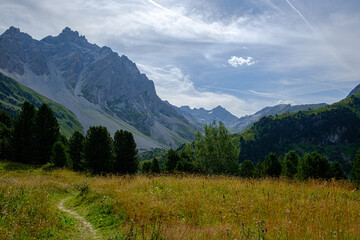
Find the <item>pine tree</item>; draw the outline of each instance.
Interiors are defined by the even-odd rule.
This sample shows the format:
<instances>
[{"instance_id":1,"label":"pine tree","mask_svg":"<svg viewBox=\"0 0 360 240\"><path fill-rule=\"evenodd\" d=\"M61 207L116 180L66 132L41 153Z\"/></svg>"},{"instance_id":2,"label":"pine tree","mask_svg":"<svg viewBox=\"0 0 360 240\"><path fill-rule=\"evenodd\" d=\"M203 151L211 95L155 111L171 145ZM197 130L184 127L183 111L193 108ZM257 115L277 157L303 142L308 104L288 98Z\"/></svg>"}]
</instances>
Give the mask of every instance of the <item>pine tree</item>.
<instances>
[{"instance_id":1,"label":"pine tree","mask_svg":"<svg viewBox=\"0 0 360 240\"><path fill-rule=\"evenodd\" d=\"M76 171L80 171L83 170L82 155L83 150L84 148L85 138L82 133L81 133L78 131L74 131L74 132L69 141L69 153L71 161L70 160L71 163L69 167Z\"/></svg>"},{"instance_id":2,"label":"pine tree","mask_svg":"<svg viewBox=\"0 0 360 240\"><path fill-rule=\"evenodd\" d=\"M84 160L86 168L90 171L95 174L100 174L104 173L113 172L114 168L113 153L113 143L109 133L105 127L101 126L91 126L87 132L85 140L84 149Z\"/></svg>"},{"instance_id":3,"label":"pine tree","mask_svg":"<svg viewBox=\"0 0 360 240\"><path fill-rule=\"evenodd\" d=\"M121 174L133 174L137 172L139 163L137 156L138 151L136 148L136 144L133 137L132 133L125 130L115 131L114 140L115 162L115 171Z\"/></svg>"},{"instance_id":4,"label":"pine tree","mask_svg":"<svg viewBox=\"0 0 360 240\"><path fill-rule=\"evenodd\" d=\"M254 177L255 166L254 166L253 162L249 160L245 160L240 166L240 176L246 178L250 178Z\"/></svg>"},{"instance_id":5,"label":"pine tree","mask_svg":"<svg viewBox=\"0 0 360 240\"><path fill-rule=\"evenodd\" d=\"M167 156L165 162L165 171L172 172L176 170L176 166L179 161L180 161L180 157L177 151L172 149L170 149L169 151L168 149Z\"/></svg>"},{"instance_id":6,"label":"pine tree","mask_svg":"<svg viewBox=\"0 0 360 240\"><path fill-rule=\"evenodd\" d=\"M360 149L359 149L356 154L354 161L352 163L352 168L350 177L351 181L352 181L357 184L360 185Z\"/></svg>"},{"instance_id":7,"label":"pine tree","mask_svg":"<svg viewBox=\"0 0 360 240\"><path fill-rule=\"evenodd\" d=\"M300 158L293 149L285 155L284 161L283 159L282 170L281 175L286 177L291 178L295 177L296 173L297 173L297 169L299 162Z\"/></svg>"},{"instance_id":8,"label":"pine tree","mask_svg":"<svg viewBox=\"0 0 360 240\"><path fill-rule=\"evenodd\" d=\"M330 166L330 174L329 178L334 178L338 180L345 179L347 178L340 165L338 161L331 163Z\"/></svg>"},{"instance_id":9,"label":"pine tree","mask_svg":"<svg viewBox=\"0 0 360 240\"><path fill-rule=\"evenodd\" d=\"M34 163L34 150L35 146L34 137L34 130L35 126L34 121L36 110L35 106L29 102L25 101L22 106L21 111L14 125L14 130L12 140L13 157L14 161L25 163Z\"/></svg>"},{"instance_id":10,"label":"pine tree","mask_svg":"<svg viewBox=\"0 0 360 240\"><path fill-rule=\"evenodd\" d=\"M44 164L50 161L50 159L52 148L55 142L59 141L60 134L59 130L60 128L56 118L53 111L44 103L38 110L35 115L34 137L35 149L35 155L34 155L36 163Z\"/></svg>"},{"instance_id":11,"label":"pine tree","mask_svg":"<svg viewBox=\"0 0 360 240\"><path fill-rule=\"evenodd\" d=\"M298 168L298 172L297 174L299 179L316 178L325 179L329 178L330 172L330 165L328 161L325 157L321 155L316 152L312 152L311 154L306 153L304 157L299 163Z\"/></svg>"},{"instance_id":12,"label":"pine tree","mask_svg":"<svg viewBox=\"0 0 360 240\"><path fill-rule=\"evenodd\" d=\"M268 157L267 155L264 162L264 171L267 176L274 177L278 177L280 176L282 167L280 161L279 163L279 159L277 158L275 153L269 153Z\"/></svg>"},{"instance_id":13,"label":"pine tree","mask_svg":"<svg viewBox=\"0 0 360 240\"><path fill-rule=\"evenodd\" d=\"M149 173L151 172L152 162L153 161L144 161L142 164L141 172L144 173Z\"/></svg>"},{"instance_id":14,"label":"pine tree","mask_svg":"<svg viewBox=\"0 0 360 240\"><path fill-rule=\"evenodd\" d=\"M0 110L0 159L3 160L9 160L9 159L11 155L11 137L13 133L13 120L4 112Z\"/></svg>"},{"instance_id":15,"label":"pine tree","mask_svg":"<svg viewBox=\"0 0 360 240\"><path fill-rule=\"evenodd\" d=\"M67 150L63 143L60 140L53 145L51 157L51 162L57 167L64 167L67 165L69 157L68 156Z\"/></svg>"},{"instance_id":16,"label":"pine tree","mask_svg":"<svg viewBox=\"0 0 360 240\"><path fill-rule=\"evenodd\" d=\"M150 169L151 173L155 173L156 174L160 173L160 168L158 159L155 157L154 157L151 162L151 167Z\"/></svg>"}]
</instances>

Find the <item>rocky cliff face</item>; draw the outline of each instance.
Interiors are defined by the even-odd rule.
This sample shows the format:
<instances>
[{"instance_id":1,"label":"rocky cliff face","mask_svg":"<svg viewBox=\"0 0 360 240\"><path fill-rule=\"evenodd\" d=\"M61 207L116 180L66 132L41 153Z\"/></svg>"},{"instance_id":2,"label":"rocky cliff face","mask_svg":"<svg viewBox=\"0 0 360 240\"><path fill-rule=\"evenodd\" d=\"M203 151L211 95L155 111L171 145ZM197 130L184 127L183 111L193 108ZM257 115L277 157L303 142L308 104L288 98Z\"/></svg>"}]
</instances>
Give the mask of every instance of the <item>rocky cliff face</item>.
<instances>
[{"instance_id":1,"label":"rocky cliff face","mask_svg":"<svg viewBox=\"0 0 360 240\"><path fill-rule=\"evenodd\" d=\"M89 43L84 36L80 36L78 32L65 28L57 37L49 36L39 41L33 39L27 34L21 33L19 29L12 27L0 36L0 67L1 71L13 77L27 86L64 105L72 110L82 122L85 128L98 121L92 120L93 116L84 110L101 112L116 120L109 123L105 121L99 123L113 129L124 127L115 125L118 120L134 127L141 132L156 141L168 146L175 146L194 136L195 129L184 117L177 113L173 107L159 98L156 94L154 84L145 75L140 73L135 64L125 56L120 56L107 47L101 47Z\"/></svg>"}]
</instances>

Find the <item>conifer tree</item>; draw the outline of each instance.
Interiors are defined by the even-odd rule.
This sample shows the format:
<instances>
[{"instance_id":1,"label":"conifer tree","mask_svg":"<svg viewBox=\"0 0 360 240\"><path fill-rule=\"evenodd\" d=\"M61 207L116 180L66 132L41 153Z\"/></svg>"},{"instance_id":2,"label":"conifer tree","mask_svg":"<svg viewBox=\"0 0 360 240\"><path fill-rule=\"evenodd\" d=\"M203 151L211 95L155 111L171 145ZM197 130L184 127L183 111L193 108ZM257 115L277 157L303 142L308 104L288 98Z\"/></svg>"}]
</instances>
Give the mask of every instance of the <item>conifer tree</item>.
<instances>
[{"instance_id":1,"label":"conifer tree","mask_svg":"<svg viewBox=\"0 0 360 240\"><path fill-rule=\"evenodd\" d=\"M34 163L34 150L35 146L34 137L34 130L35 126L34 122L36 110L35 106L29 102L25 101L22 106L21 111L14 125L14 130L12 140L13 157L14 161L25 163Z\"/></svg>"},{"instance_id":2,"label":"conifer tree","mask_svg":"<svg viewBox=\"0 0 360 240\"><path fill-rule=\"evenodd\" d=\"M278 158L277 158L275 153L269 153L268 157L267 155L264 162L264 171L267 176L274 177L279 177L281 173L281 170L282 168Z\"/></svg>"},{"instance_id":3,"label":"conifer tree","mask_svg":"<svg viewBox=\"0 0 360 240\"><path fill-rule=\"evenodd\" d=\"M150 169L151 173L156 173L156 174L160 173L160 168L158 159L155 157L154 157L151 162L151 167Z\"/></svg>"},{"instance_id":4,"label":"conifer tree","mask_svg":"<svg viewBox=\"0 0 360 240\"><path fill-rule=\"evenodd\" d=\"M355 182L356 184L360 185L360 149L359 149L356 154L354 161L352 163L352 168L350 177L351 181Z\"/></svg>"},{"instance_id":5,"label":"conifer tree","mask_svg":"<svg viewBox=\"0 0 360 240\"><path fill-rule=\"evenodd\" d=\"M136 144L133 137L132 133L125 130L120 130L115 132L114 139L115 164L115 171L121 174L133 174L137 172L139 163L137 156L138 151L136 148Z\"/></svg>"},{"instance_id":6,"label":"conifer tree","mask_svg":"<svg viewBox=\"0 0 360 240\"><path fill-rule=\"evenodd\" d=\"M346 179L346 176L341 167L339 163L339 162L335 161L337 162L332 162L330 165L330 173L329 178L334 178L338 180L345 179Z\"/></svg>"},{"instance_id":7,"label":"conifer tree","mask_svg":"<svg viewBox=\"0 0 360 240\"><path fill-rule=\"evenodd\" d=\"M36 113L34 120L35 120L34 133L35 152L34 156L37 163L44 164L50 161L50 159L52 148L55 142L59 141L60 134L59 130L60 128L56 118L53 111L46 104L42 104Z\"/></svg>"},{"instance_id":8,"label":"conifer tree","mask_svg":"<svg viewBox=\"0 0 360 240\"><path fill-rule=\"evenodd\" d=\"M245 160L240 166L240 176L245 178L249 178L254 177L255 166L254 166L253 162L249 160Z\"/></svg>"},{"instance_id":9,"label":"conifer tree","mask_svg":"<svg viewBox=\"0 0 360 240\"><path fill-rule=\"evenodd\" d=\"M4 112L0 110L0 159L3 160L10 160L11 150L11 137L13 133L13 120Z\"/></svg>"},{"instance_id":10,"label":"conifer tree","mask_svg":"<svg viewBox=\"0 0 360 240\"><path fill-rule=\"evenodd\" d=\"M85 140L84 149L84 161L87 169L95 174L101 174L111 172L113 172L114 168L113 153L113 143L109 133L105 127L101 126L91 126L87 132Z\"/></svg>"},{"instance_id":11,"label":"conifer tree","mask_svg":"<svg viewBox=\"0 0 360 240\"><path fill-rule=\"evenodd\" d=\"M71 161L70 162L69 167L76 171L80 171L83 170L82 157L83 147L84 149L85 138L82 133L81 133L78 131L74 131L74 132L69 141L69 153Z\"/></svg>"},{"instance_id":12,"label":"conifer tree","mask_svg":"<svg viewBox=\"0 0 360 240\"><path fill-rule=\"evenodd\" d=\"M68 163L68 159L69 159L66 147L64 145L60 140L53 145L51 157L51 162L57 167L65 167Z\"/></svg>"},{"instance_id":13,"label":"conifer tree","mask_svg":"<svg viewBox=\"0 0 360 240\"><path fill-rule=\"evenodd\" d=\"M282 166L282 170L281 175L286 177L291 178L295 177L296 173L297 173L297 169L300 158L293 149L285 155Z\"/></svg>"},{"instance_id":14,"label":"conifer tree","mask_svg":"<svg viewBox=\"0 0 360 240\"><path fill-rule=\"evenodd\" d=\"M176 170L176 166L179 161L180 161L180 157L177 151L172 149L171 149L169 150L168 150L165 162L165 171L172 172L175 170Z\"/></svg>"},{"instance_id":15,"label":"conifer tree","mask_svg":"<svg viewBox=\"0 0 360 240\"><path fill-rule=\"evenodd\" d=\"M150 161L145 161L142 163L142 167L141 169L142 173L149 173L151 172L152 162Z\"/></svg>"}]
</instances>

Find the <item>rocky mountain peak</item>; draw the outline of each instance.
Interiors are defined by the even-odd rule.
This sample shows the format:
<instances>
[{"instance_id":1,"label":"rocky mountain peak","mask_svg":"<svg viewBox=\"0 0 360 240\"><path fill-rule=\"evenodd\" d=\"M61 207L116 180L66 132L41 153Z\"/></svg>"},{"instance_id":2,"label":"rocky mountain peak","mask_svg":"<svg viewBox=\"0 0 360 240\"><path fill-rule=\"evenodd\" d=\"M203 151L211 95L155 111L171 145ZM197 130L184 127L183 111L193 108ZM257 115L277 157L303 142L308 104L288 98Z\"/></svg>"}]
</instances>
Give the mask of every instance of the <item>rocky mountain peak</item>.
<instances>
[{"instance_id":1,"label":"rocky mountain peak","mask_svg":"<svg viewBox=\"0 0 360 240\"><path fill-rule=\"evenodd\" d=\"M12 26L7 30L5 31L3 35L9 35L20 34L20 29L13 26Z\"/></svg>"},{"instance_id":2,"label":"rocky mountain peak","mask_svg":"<svg viewBox=\"0 0 360 240\"><path fill-rule=\"evenodd\" d=\"M59 38L65 41L72 41L81 39L82 40L86 40L85 36L80 36L78 32L79 31L72 31L69 27L65 27L62 32L58 35Z\"/></svg>"}]
</instances>

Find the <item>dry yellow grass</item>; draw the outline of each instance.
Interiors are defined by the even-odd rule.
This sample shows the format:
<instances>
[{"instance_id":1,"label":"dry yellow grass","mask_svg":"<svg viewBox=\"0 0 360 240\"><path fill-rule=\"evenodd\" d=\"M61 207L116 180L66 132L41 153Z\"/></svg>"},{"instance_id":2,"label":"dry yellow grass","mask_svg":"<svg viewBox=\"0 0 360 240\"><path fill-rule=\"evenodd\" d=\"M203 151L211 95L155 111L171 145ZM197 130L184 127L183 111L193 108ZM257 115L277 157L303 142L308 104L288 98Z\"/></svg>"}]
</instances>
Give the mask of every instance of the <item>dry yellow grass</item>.
<instances>
[{"instance_id":1,"label":"dry yellow grass","mask_svg":"<svg viewBox=\"0 0 360 240\"><path fill-rule=\"evenodd\" d=\"M14 171L0 171L0 239L10 236L14 239L21 235L22 239L37 238L75 238L76 226L59 221L59 216L63 216L55 207L57 202L65 195L73 194L73 198L66 204L90 221L104 239L360 239L360 194L349 182L312 180L304 182L300 182L281 179L246 180L232 177L179 175L173 176L121 176L91 177L65 170L56 170L50 173L39 170L18 172Z\"/></svg>"},{"instance_id":2,"label":"dry yellow grass","mask_svg":"<svg viewBox=\"0 0 360 240\"><path fill-rule=\"evenodd\" d=\"M350 182L335 182L315 181L300 182L281 179L247 180L229 177L183 176L165 176L151 177L139 176L131 177L124 177L99 177L91 179L89 187L105 198L102 203L108 198L112 199L112 214L119 213L128 217L119 227L119 231L125 232L130 229L140 238L152 236L157 234L166 239L258 239L264 238L273 239L360 239L360 195L358 191L354 191Z\"/></svg>"}]
</instances>

